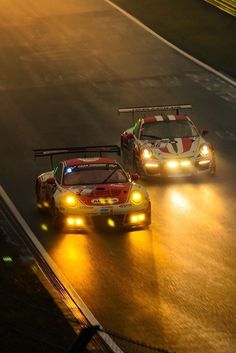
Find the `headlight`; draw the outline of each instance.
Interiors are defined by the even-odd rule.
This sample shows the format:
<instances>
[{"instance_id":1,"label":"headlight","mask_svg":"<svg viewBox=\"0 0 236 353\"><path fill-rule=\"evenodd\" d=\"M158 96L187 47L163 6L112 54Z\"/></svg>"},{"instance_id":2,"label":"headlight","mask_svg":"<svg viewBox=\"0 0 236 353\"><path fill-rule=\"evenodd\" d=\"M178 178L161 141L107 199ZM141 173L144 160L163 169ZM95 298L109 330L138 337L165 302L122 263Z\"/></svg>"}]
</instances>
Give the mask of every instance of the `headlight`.
<instances>
[{"instance_id":1,"label":"headlight","mask_svg":"<svg viewBox=\"0 0 236 353\"><path fill-rule=\"evenodd\" d=\"M72 207L76 206L78 201L76 196L75 195L69 194L70 195L66 195L64 200L64 204L67 206Z\"/></svg>"},{"instance_id":2,"label":"headlight","mask_svg":"<svg viewBox=\"0 0 236 353\"><path fill-rule=\"evenodd\" d=\"M150 149L146 148L144 148L141 153L141 157L145 159L150 159L152 156L152 151Z\"/></svg>"},{"instance_id":3,"label":"headlight","mask_svg":"<svg viewBox=\"0 0 236 353\"><path fill-rule=\"evenodd\" d=\"M210 153L210 149L208 145L204 144L200 147L199 153L200 151L201 156L204 157L208 156Z\"/></svg>"},{"instance_id":4,"label":"headlight","mask_svg":"<svg viewBox=\"0 0 236 353\"><path fill-rule=\"evenodd\" d=\"M130 196L130 201L135 204L139 204L143 201L144 197L142 193L140 191L136 190L132 192Z\"/></svg>"}]
</instances>

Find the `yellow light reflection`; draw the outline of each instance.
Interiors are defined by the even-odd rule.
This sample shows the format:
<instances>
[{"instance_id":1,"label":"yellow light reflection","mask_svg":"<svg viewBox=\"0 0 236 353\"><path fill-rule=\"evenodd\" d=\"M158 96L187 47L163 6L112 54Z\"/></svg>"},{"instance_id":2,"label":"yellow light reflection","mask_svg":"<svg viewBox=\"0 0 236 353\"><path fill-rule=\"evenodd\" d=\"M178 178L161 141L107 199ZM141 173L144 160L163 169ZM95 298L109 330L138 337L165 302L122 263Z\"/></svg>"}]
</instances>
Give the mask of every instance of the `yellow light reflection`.
<instances>
[{"instance_id":1,"label":"yellow light reflection","mask_svg":"<svg viewBox=\"0 0 236 353\"><path fill-rule=\"evenodd\" d=\"M45 224L41 224L40 226L43 231L48 231L48 226Z\"/></svg>"},{"instance_id":2,"label":"yellow light reflection","mask_svg":"<svg viewBox=\"0 0 236 353\"><path fill-rule=\"evenodd\" d=\"M109 218L107 221L107 223L110 227L114 228L115 227L115 223L113 219Z\"/></svg>"},{"instance_id":3,"label":"yellow light reflection","mask_svg":"<svg viewBox=\"0 0 236 353\"><path fill-rule=\"evenodd\" d=\"M179 207L184 208L189 208L189 203L186 197L184 197L181 193L174 191L172 191L170 195L170 199L173 204Z\"/></svg>"}]
</instances>

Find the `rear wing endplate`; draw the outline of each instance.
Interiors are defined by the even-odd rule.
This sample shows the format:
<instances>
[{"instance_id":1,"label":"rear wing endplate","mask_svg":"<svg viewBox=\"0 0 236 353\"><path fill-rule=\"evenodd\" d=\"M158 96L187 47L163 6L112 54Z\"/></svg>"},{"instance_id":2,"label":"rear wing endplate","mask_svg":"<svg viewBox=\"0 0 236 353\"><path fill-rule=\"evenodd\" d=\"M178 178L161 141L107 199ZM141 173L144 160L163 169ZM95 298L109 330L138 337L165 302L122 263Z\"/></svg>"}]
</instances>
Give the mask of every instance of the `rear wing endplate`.
<instances>
[{"instance_id":1,"label":"rear wing endplate","mask_svg":"<svg viewBox=\"0 0 236 353\"><path fill-rule=\"evenodd\" d=\"M134 114L137 112L146 113L144 112L160 111L175 110L177 115L179 114L180 109L190 109L193 107L189 104L180 104L176 105L169 105L153 106L139 107L123 108L119 108L118 111L119 114L128 113L132 113L133 122L134 124Z\"/></svg>"},{"instance_id":2,"label":"rear wing endplate","mask_svg":"<svg viewBox=\"0 0 236 353\"><path fill-rule=\"evenodd\" d=\"M50 157L50 159L52 167L53 167L53 157L56 155L77 154L79 155L81 154L86 158L88 154L97 154L101 157L103 153L114 153L118 155L120 155L120 147L117 145L102 145L98 146L91 146L73 147L63 148L41 149L33 149L33 154L35 159L39 157Z\"/></svg>"}]
</instances>

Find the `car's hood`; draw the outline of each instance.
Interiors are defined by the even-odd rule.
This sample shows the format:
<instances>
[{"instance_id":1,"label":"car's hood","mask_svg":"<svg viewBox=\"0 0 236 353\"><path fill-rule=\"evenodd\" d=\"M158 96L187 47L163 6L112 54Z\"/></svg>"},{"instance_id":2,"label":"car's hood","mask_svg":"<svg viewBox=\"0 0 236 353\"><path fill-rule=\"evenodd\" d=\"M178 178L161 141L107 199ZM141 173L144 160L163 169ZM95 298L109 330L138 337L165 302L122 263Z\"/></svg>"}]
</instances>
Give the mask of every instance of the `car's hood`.
<instances>
[{"instance_id":1,"label":"car's hood","mask_svg":"<svg viewBox=\"0 0 236 353\"><path fill-rule=\"evenodd\" d=\"M69 190L77 194L81 202L87 205L95 206L96 205L106 205L117 204L126 202L130 191L131 183L127 182L128 183L106 184L76 186L70 187Z\"/></svg>"},{"instance_id":2,"label":"car's hood","mask_svg":"<svg viewBox=\"0 0 236 353\"><path fill-rule=\"evenodd\" d=\"M165 139L153 141L143 141L142 148L146 147L144 146L149 146L152 150L154 154L156 157L161 158L170 158L174 156L178 156L189 157L193 157L198 149L201 138L199 137L185 137L181 138Z\"/></svg>"}]
</instances>

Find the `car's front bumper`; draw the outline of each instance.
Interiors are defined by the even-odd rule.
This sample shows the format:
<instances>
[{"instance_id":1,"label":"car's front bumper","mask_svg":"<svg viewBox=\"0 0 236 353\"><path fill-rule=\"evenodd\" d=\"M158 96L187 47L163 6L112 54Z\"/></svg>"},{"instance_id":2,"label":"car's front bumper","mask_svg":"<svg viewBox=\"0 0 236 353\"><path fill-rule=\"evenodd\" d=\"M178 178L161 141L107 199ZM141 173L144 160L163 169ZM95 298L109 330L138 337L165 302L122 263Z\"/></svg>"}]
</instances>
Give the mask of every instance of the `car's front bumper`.
<instances>
[{"instance_id":1,"label":"car's front bumper","mask_svg":"<svg viewBox=\"0 0 236 353\"><path fill-rule=\"evenodd\" d=\"M111 205L100 207L88 208L87 211L84 208L82 213L80 209L72 210L65 209L67 210L60 211L63 227L64 229L71 230L88 230L91 226L95 228L101 226L108 229L133 228L145 227L149 225L151 221L151 205L149 200L142 205L138 206L134 206L131 204L116 205L118 206Z\"/></svg>"},{"instance_id":2,"label":"car's front bumper","mask_svg":"<svg viewBox=\"0 0 236 353\"><path fill-rule=\"evenodd\" d=\"M201 158L195 160L190 158L186 159L178 158L174 158L172 159L164 159L160 161L152 160L147 162L145 161L141 161L139 166L139 171L142 176L146 176L169 177L183 177L203 175L211 173L215 167L215 163L214 158L209 159L205 159Z\"/></svg>"}]
</instances>

